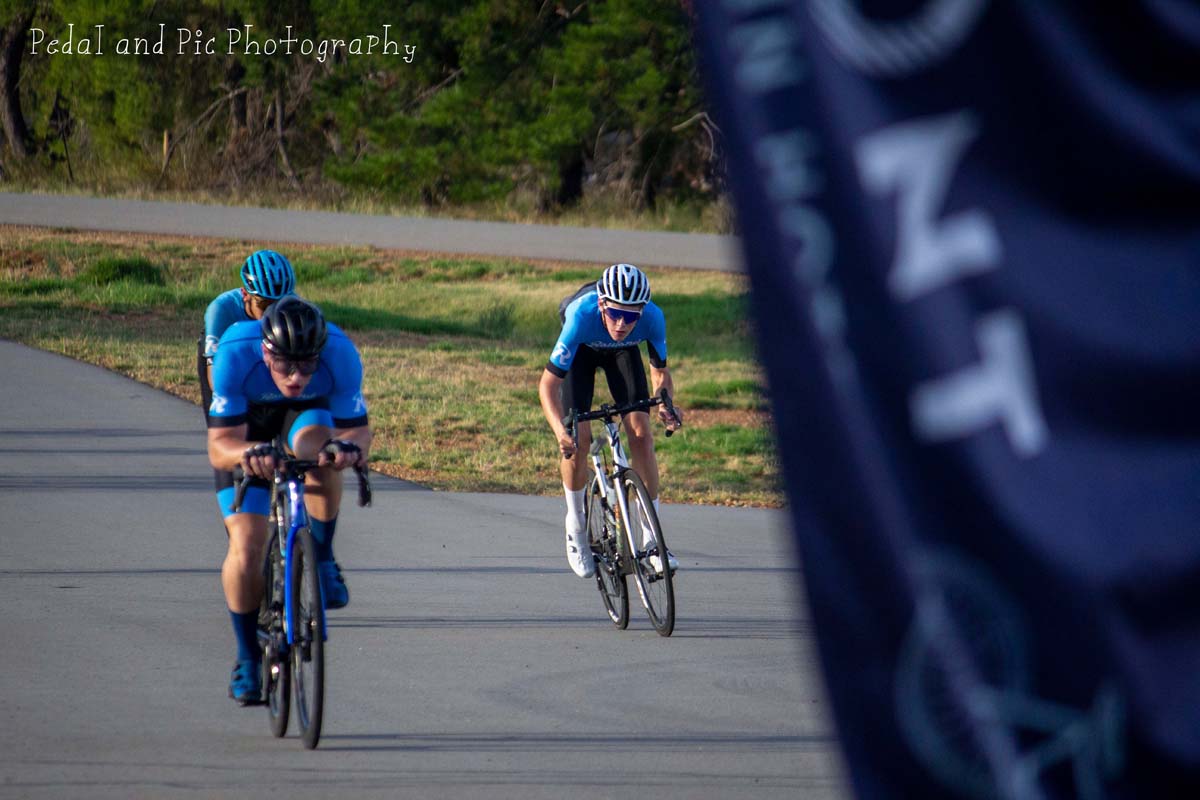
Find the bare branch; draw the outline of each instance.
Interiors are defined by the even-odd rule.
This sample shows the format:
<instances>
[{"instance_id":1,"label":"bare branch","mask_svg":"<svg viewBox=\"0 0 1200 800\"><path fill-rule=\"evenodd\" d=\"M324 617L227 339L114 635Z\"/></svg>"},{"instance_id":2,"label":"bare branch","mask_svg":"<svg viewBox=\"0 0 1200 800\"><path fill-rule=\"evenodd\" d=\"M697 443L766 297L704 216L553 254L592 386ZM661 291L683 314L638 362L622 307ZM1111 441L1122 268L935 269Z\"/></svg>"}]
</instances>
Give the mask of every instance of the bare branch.
<instances>
[{"instance_id":1,"label":"bare branch","mask_svg":"<svg viewBox=\"0 0 1200 800\"><path fill-rule=\"evenodd\" d=\"M248 91L244 86L217 99L203 112L188 125L181 134L171 137L171 143L167 151L160 174L156 183L156 189L161 187L163 181L172 156L179 144L189 136L202 122L213 114L224 104L234 97Z\"/></svg>"}]
</instances>

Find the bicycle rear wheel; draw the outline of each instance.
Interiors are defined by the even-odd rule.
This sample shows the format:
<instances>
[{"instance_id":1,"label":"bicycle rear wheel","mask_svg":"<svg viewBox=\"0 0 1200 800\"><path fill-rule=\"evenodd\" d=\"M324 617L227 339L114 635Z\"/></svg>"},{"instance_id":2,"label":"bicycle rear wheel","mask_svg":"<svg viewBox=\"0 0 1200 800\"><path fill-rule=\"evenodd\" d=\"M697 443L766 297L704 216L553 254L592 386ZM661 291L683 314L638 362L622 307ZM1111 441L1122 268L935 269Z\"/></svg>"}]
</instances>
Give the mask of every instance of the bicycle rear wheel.
<instances>
[{"instance_id":1,"label":"bicycle rear wheel","mask_svg":"<svg viewBox=\"0 0 1200 800\"><path fill-rule=\"evenodd\" d=\"M264 590L260 616L260 642L263 647L263 679L271 731L275 737L285 736L289 721L291 693L291 672L287 657L286 635L283 624L284 604L284 567L278 530L272 522L273 528L264 565Z\"/></svg>"},{"instance_id":2,"label":"bicycle rear wheel","mask_svg":"<svg viewBox=\"0 0 1200 800\"><path fill-rule=\"evenodd\" d=\"M635 544L634 573L640 596L655 630L662 636L670 636L673 631L675 620L675 602L673 588L673 574L667 562L667 548L662 530L650 497L640 476L634 470L624 470L620 479L622 489L625 493L630 519L626 521ZM650 555L657 555L662 569L658 570L651 564ZM645 530L652 534L646 542Z\"/></svg>"},{"instance_id":3,"label":"bicycle rear wheel","mask_svg":"<svg viewBox=\"0 0 1200 800\"><path fill-rule=\"evenodd\" d=\"M598 485L599 478L595 477L588 485L585 504L589 539L596 562L596 581L605 608L612 622L621 630L628 626L629 612L628 595L626 579L621 570L618 545L619 530L607 522L607 513Z\"/></svg>"},{"instance_id":4,"label":"bicycle rear wheel","mask_svg":"<svg viewBox=\"0 0 1200 800\"><path fill-rule=\"evenodd\" d=\"M319 740L323 717L324 693L324 614L311 533L307 527L297 531L296 543L289 568L293 591L292 596L293 605L291 618L295 627L294 640L291 650L296 708L301 737L306 748L315 749Z\"/></svg>"}]
</instances>

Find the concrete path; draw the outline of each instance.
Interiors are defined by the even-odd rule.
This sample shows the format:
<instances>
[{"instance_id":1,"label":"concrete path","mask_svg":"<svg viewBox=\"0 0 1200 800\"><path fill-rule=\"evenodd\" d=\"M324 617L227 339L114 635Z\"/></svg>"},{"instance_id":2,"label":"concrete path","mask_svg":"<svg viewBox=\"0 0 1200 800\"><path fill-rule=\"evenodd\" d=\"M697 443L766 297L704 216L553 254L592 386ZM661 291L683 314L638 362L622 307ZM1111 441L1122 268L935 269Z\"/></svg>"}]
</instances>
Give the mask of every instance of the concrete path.
<instances>
[{"instance_id":1,"label":"concrete path","mask_svg":"<svg viewBox=\"0 0 1200 800\"><path fill-rule=\"evenodd\" d=\"M641 266L670 266L731 271L741 269L736 238L726 236L587 228L285 210L51 195L0 193L0 223L77 229L212 237L265 241L376 246L380 248L604 263L630 262Z\"/></svg>"}]
</instances>

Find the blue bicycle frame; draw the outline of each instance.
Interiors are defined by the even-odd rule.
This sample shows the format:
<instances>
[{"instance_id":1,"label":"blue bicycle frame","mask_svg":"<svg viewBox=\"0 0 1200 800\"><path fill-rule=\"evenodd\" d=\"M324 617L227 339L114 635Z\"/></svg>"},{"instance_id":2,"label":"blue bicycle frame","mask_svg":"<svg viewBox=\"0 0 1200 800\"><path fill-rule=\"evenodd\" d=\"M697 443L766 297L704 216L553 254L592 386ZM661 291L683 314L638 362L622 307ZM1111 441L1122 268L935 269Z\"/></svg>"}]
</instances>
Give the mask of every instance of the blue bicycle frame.
<instances>
[{"instance_id":1,"label":"blue bicycle frame","mask_svg":"<svg viewBox=\"0 0 1200 800\"><path fill-rule=\"evenodd\" d=\"M295 645L295 622L293 618L293 598L295 587L291 577L290 565L298 544L297 537L300 530L308 526L308 519L304 502L304 486L303 477L295 474L289 470L286 480L276 473L276 491L280 490L280 483L287 488L289 522L283 554L284 588L285 630L289 647ZM319 610L319 622L322 641L327 640L324 607L324 599L322 595Z\"/></svg>"}]
</instances>

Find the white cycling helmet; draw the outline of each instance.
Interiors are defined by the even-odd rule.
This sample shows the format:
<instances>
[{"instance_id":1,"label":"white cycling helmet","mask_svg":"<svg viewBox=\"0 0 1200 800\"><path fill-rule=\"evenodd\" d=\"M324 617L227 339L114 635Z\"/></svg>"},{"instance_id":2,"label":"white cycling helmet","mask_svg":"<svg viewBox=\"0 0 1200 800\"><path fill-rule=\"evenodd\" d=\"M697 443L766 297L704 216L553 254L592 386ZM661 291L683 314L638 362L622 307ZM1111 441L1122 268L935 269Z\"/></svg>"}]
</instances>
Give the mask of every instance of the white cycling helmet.
<instances>
[{"instance_id":1,"label":"white cycling helmet","mask_svg":"<svg viewBox=\"0 0 1200 800\"><path fill-rule=\"evenodd\" d=\"M643 305L649 301L651 296L648 278L640 269L631 264L621 263L608 267L596 285L600 297L615 303L625 305Z\"/></svg>"}]
</instances>

